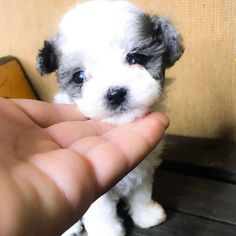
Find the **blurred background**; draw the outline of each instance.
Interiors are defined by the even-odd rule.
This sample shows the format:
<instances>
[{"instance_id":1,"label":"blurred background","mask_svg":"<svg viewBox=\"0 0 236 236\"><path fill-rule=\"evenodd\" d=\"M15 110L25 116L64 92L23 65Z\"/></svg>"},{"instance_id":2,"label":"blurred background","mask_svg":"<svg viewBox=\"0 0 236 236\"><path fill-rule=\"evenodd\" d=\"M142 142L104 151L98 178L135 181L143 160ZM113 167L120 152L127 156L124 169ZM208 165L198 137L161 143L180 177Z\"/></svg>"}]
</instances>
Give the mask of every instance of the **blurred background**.
<instances>
[{"instance_id":1,"label":"blurred background","mask_svg":"<svg viewBox=\"0 0 236 236\"><path fill-rule=\"evenodd\" d=\"M181 33L184 40L185 52L181 60L177 62L175 66L167 71L167 76L171 82L167 88L166 111L172 121L167 133L187 136L217 138L236 141L236 16L236 1L226 0L132 0L138 5L149 13L168 16ZM11 55L19 59L40 99L50 102L57 89L57 84L54 75L41 78L35 68L37 51L42 47L44 40L50 38L57 30L58 23L63 14L76 4L79 0L43 0L39 1L25 0L0 1L0 57Z\"/></svg>"}]
</instances>

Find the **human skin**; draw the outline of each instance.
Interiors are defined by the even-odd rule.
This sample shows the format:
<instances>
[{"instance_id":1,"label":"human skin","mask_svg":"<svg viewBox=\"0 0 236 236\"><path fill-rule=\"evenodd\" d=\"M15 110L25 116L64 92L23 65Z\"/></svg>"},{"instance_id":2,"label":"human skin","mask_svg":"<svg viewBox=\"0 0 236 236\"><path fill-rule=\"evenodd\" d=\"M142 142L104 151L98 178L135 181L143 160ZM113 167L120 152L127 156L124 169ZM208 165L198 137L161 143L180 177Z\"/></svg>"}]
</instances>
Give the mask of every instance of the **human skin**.
<instances>
[{"instance_id":1,"label":"human skin","mask_svg":"<svg viewBox=\"0 0 236 236\"><path fill-rule=\"evenodd\" d=\"M114 126L95 120L88 120L73 105L58 105L32 100L9 100L0 98L0 208L0 236L42 235L47 236L59 235L81 217L90 204L110 188L125 175L139 164L144 158L159 142L169 124L169 120L164 114L156 112L149 113L143 118L131 123L118 126Z\"/></svg>"}]
</instances>

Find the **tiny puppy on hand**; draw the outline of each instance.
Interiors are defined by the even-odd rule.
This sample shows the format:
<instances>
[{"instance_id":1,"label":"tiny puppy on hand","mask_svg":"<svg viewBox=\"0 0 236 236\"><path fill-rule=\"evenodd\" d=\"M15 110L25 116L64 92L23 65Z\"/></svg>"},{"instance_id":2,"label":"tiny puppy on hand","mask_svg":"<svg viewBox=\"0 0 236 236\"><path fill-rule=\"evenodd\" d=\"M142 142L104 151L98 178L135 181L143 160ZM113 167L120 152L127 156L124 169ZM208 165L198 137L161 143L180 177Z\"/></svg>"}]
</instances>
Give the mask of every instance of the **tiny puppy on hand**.
<instances>
[{"instance_id":1,"label":"tiny puppy on hand","mask_svg":"<svg viewBox=\"0 0 236 236\"><path fill-rule=\"evenodd\" d=\"M44 42L44 46L39 52L37 59L37 69L43 75L56 72L61 91L55 97L55 102L75 104L86 117L114 124L120 124L133 121L153 109L160 99L164 83L165 70L174 65L183 53L183 48L180 35L166 18L147 14L130 2L122 0L113 1L105 0L94 0L79 4L65 14L60 23L58 33L50 39ZM160 163L159 155L161 150L161 144L137 167L108 192L93 203L80 221L62 235L79 235L82 222L89 236L125 236L125 231L121 220L117 215L117 203L120 198L125 199L133 222L139 227L148 228L159 224L165 220L166 216L162 206L152 200L152 186L154 170Z\"/></svg>"}]
</instances>

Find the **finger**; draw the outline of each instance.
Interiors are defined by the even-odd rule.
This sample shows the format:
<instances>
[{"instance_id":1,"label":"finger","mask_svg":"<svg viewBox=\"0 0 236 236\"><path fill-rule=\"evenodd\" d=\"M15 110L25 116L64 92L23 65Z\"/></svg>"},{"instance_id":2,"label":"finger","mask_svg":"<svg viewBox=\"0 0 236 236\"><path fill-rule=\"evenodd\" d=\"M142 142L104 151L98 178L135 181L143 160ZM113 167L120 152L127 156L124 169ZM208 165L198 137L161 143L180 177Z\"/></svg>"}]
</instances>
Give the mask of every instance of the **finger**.
<instances>
[{"instance_id":1,"label":"finger","mask_svg":"<svg viewBox=\"0 0 236 236\"><path fill-rule=\"evenodd\" d=\"M89 120L85 121L71 121L59 123L49 127L46 130L48 133L59 146L63 148L67 148L77 141L83 139L83 140L87 137L99 136L112 129L114 127L113 126L103 122L101 122L94 120Z\"/></svg>"},{"instance_id":2,"label":"finger","mask_svg":"<svg viewBox=\"0 0 236 236\"><path fill-rule=\"evenodd\" d=\"M48 127L57 123L65 121L82 120L86 120L86 117L83 116L76 107L72 105L52 104L40 101L35 100L23 99L16 99L12 100L26 115L38 125L41 127Z\"/></svg>"},{"instance_id":3,"label":"finger","mask_svg":"<svg viewBox=\"0 0 236 236\"><path fill-rule=\"evenodd\" d=\"M135 139L140 137L140 138L147 143L147 145L151 147L151 148L155 147L160 138L164 135L165 130L169 125L169 121L168 117L164 114L159 112L152 112L143 118L136 121L132 123L126 124L122 126L122 129L117 128L112 130L111 131L104 134L104 136L110 139L110 140L118 145L124 145L125 149L129 150L128 149L128 146L126 149L126 145L132 145L132 140L137 140ZM127 140L122 139L122 138L124 134L120 134L122 132L126 133L126 138Z\"/></svg>"},{"instance_id":4,"label":"finger","mask_svg":"<svg viewBox=\"0 0 236 236\"><path fill-rule=\"evenodd\" d=\"M90 137L80 140L72 145L70 148L76 151L82 156L86 157L92 165L96 175L100 188L107 190L113 183L118 181L118 175L120 179L132 169L138 165L145 157L158 143L163 135L168 124L168 119L165 115L158 113L151 113L144 118L132 123L123 125L115 128L105 133L102 138L96 137Z\"/></svg>"}]
</instances>

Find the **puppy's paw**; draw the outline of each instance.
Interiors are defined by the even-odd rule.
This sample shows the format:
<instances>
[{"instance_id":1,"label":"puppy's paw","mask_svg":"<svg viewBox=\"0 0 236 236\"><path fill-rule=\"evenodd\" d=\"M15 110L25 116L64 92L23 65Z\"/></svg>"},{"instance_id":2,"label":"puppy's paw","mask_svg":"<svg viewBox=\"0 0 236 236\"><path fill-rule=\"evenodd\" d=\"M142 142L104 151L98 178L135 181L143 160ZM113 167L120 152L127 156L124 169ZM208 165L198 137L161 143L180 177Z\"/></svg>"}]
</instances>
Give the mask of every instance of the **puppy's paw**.
<instances>
[{"instance_id":1,"label":"puppy's paw","mask_svg":"<svg viewBox=\"0 0 236 236\"><path fill-rule=\"evenodd\" d=\"M137 208L135 209L133 209L131 216L133 220L136 225L142 228L149 228L157 225L165 221L166 219L166 215L164 210L161 205L153 201L151 201L147 203L142 205L137 206Z\"/></svg>"},{"instance_id":2,"label":"puppy's paw","mask_svg":"<svg viewBox=\"0 0 236 236\"><path fill-rule=\"evenodd\" d=\"M79 221L75 224L60 236L80 236L82 231L84 230L84 229L83 225L81 221Z\"/></svg>"},{"instance_id":3,"label":"puppy's paw","mask_svg":"<svg viewBox=\"0 0 236 236\"><path fill-rule=\"evenodd\" d=\"M92 230L88 230L87 232L87 236L125 236L125 231L123 227L119 224L115 224L115 225L109 227L109 225L103 229L99 229L96 227Z\"/></svg>"}]
</instances>

